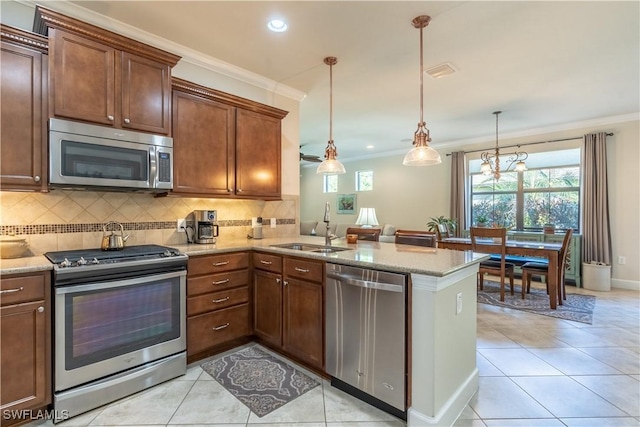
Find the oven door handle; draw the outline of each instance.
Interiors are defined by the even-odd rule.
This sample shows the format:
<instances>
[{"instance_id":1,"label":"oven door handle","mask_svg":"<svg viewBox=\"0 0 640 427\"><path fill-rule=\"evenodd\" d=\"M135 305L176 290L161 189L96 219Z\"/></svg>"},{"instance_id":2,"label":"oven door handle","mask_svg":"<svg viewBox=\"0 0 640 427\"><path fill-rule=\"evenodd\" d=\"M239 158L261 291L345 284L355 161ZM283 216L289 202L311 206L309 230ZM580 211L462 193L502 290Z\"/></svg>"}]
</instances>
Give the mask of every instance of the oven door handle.
<instances>
[{"instance_id":1,"label":"oven door handle","mask_svg":"<svg viewBox=\"0 0 640 427\"><path fill-rule=\"evenodd\" d=\"M76 285L55 287L55 293L56 295L88 291L109 289L142 284L146 282L176 278L177 277L186 276L186 272L185 270L173 272L156 274L142 277L135 277L128 279L106 282L98 282L80 285Z\"/></svg>"}]
</instances>

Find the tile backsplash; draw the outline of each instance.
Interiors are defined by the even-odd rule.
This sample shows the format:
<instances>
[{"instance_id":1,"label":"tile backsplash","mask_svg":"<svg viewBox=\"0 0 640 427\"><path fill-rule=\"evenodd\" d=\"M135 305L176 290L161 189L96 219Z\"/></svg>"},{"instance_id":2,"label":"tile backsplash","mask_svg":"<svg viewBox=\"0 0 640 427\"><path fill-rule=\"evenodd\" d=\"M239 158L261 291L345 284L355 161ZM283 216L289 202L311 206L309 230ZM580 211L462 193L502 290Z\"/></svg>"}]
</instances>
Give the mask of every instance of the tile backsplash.
<instances>
[{"instance_id":1,"label":"tile backsplash","mask_svg":"<svg viewBox=\"0 0 640 427\"><path fill-rule=\"evenodd\" d=\"M150 194L86 191L55 190L48 193L14 192L0 191L0 235L15 234L25 236L33 254L38 255L48 251L99 247L105 222L117 221L123 224L126 234L130 235L126 245L149 244L161 244L166 245L186 243L186 234L176 231L176 220L187 216L191 211L201 209L217 209L220 239L246 237L251 228L251 217L276 218L277 228L264 227L264 237L297 235L299 220L299 196L284 196L282 201L237 200L171 197L155 197Z\"/></svg>"}]
</instances>

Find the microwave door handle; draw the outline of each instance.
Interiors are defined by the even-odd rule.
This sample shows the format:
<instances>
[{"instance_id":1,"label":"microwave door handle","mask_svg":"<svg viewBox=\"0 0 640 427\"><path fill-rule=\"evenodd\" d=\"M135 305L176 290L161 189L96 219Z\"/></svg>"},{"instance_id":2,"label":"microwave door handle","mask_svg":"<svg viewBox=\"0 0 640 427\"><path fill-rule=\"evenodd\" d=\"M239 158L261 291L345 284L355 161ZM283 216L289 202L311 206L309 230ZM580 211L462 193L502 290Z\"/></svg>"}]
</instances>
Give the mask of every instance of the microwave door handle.
<instances>
[{"instance_id":1,"label":"microwave door handle","mask_svg":"<svg viewBox=\"0 0 640 427\"><path fill-rule=\"evenodd\" d=\"M157 147L149 147L149 183L151 188L157 188L158 184L157 175L157 158L158 154L156 148Z\"/></svg>"}]
</instances>

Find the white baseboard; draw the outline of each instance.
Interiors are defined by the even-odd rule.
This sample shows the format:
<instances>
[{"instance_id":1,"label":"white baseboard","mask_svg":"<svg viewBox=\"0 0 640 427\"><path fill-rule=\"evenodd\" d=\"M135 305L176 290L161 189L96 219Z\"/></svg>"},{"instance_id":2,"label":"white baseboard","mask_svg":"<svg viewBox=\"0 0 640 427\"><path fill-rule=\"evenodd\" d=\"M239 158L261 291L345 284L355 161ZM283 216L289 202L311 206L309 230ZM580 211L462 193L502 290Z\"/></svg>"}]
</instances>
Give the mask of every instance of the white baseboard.
<instances>
[{"instance_id":1,"label":"white baseboard","mask_svg":"<svg viewBox=\"0 0 640 427\"><path fill-rule=\"evenodd\" d=\"M613 288L640 291L640 281L627 280L611 278L611 287Z\"/></svg>"},{"instance_id":2,"label":"white baseboard","mask_svg":"<svg viewBox=\"0 0 640 427\"><path fill-rule=\"evenodd\" d=\"M423 427L432 426L445 427L452 426L478 389L479 385L479 375L477 367L467 379L445 403L439 411L433 417L423 414L413 407L410 407L407 412L407 427Z\"/></svg>"}]
</instances>

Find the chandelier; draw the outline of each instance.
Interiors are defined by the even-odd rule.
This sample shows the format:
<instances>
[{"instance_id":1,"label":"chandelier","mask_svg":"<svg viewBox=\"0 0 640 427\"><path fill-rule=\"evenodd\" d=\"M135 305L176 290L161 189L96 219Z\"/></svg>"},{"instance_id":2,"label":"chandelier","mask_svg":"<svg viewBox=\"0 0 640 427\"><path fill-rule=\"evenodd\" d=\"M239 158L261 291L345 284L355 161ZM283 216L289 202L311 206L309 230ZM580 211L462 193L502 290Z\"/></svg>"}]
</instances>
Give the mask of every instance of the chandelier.
<instances>
[{"instance_id":1,"label":"chandelier","mask_svg":"<svg viewBox=\"0 0 640 427\"><path fill-rule=\"evenodd\" d=\"M412 166L425 166L439 164L441 163L441 157L438 152L429 146L428 143L431 142L429 131L423 118L423 39L423 29L430 23L431 19L428 15L422 15L412 19L412 25L416 28L420 29L420 119L417 130L414 134L413 144L414 146L405 156L403 160L403 165Z\"/></svg>"},{"instance_id":2,"label":"chandelier","mask_svg":"<svg viewBox=\"0 0 640 427\"><path fill-rule=\"evenodd\" d=\"M519 172L527 170L525 161L529 155L525 152L517 152L503 153L503 156L507 156L506 160L507 166L505 169L501 169L500 162L500 153L498 141L498 117L501 111L495 111L494 114L496 118L496 134L495 153L483 152L481 155L482 164L480 170L486 176L492 175L497 182L501 178L501 171L507 172L515 163L515 171Z\"/></svg>"},{"instance_id":3,"label":"chandelier","mask_svg":"<svg viewBox=\"0 0 640 427\"><path fill-rule=\"evenodd\" d=\"M342 174L346 173L344 165L336 159L337 155L337 151L332 136L332 66L337 63L337 57L324 57L324 64L329 65L330 73L330 90L329 127L329 140L325 152L324 161L318 165L316 172L317 174L330 175Z\"/></svg>"}]
</instances>

